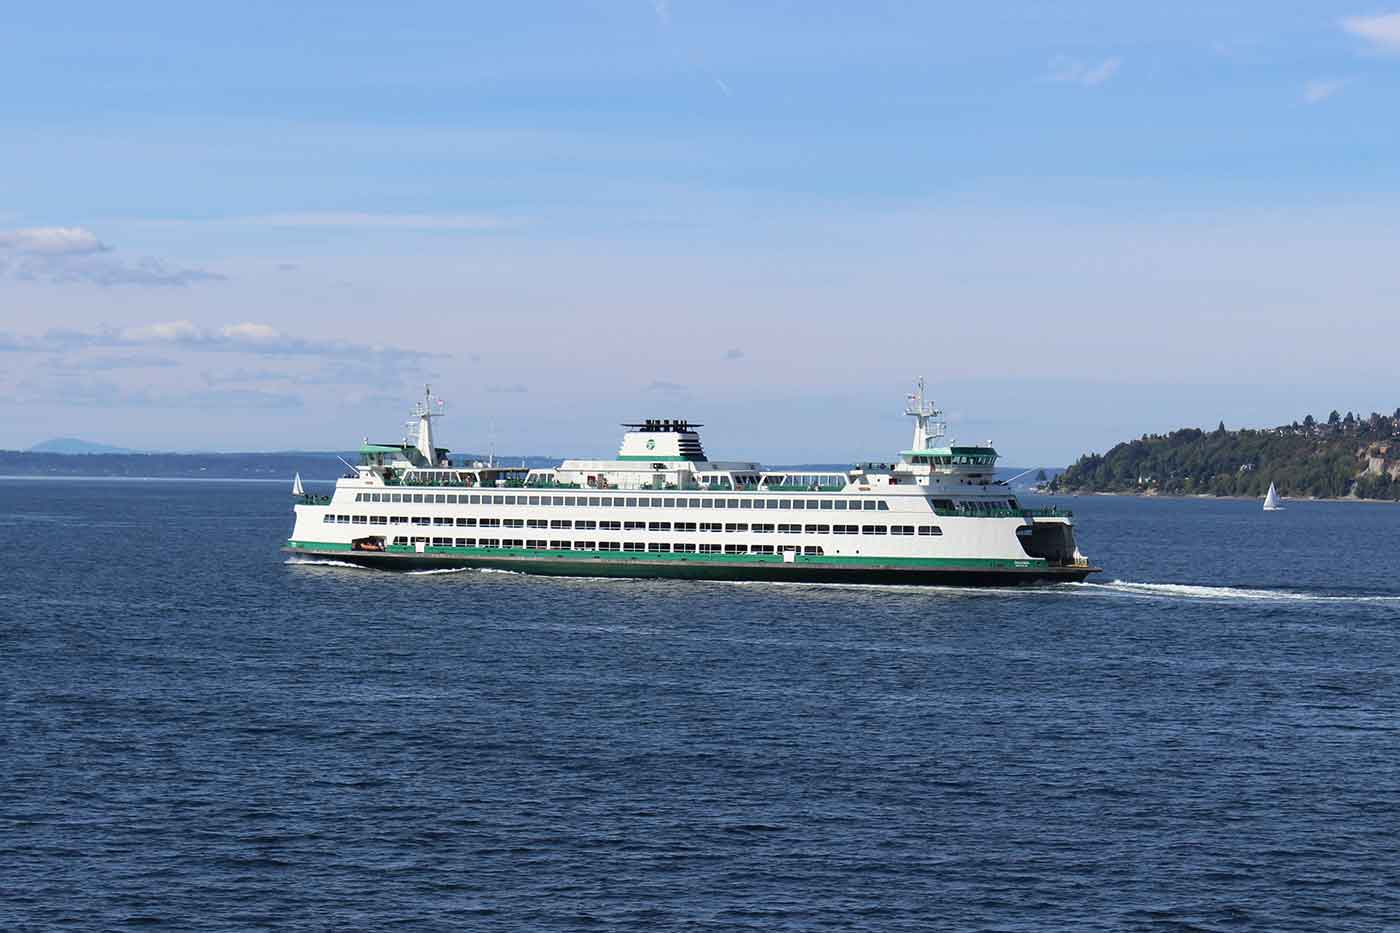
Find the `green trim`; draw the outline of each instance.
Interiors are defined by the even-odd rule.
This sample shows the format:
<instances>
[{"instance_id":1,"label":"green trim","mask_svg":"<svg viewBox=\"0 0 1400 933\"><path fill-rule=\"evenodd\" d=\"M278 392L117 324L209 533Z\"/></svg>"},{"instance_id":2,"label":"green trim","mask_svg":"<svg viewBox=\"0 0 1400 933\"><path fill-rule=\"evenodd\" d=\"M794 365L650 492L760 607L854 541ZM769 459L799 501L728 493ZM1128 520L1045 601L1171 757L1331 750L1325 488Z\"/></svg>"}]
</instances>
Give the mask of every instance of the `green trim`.
<instances>
[{"instance_id":1,"label":"green trim","mask_svg":"<svg viewBox=\"0 0 1400 933\"><path fill-rule=\"evenodd\" d=\"M537 549L426 546L422 555L473 557L520 558L564 558L583 561L594 560L606 562L698 562L744 564L785 564L781 555L743 554L715 554L621 551L592 551ZM793 563L861 567L1019 569L1044 568L1049 562L1039 558L1012 559L972 558L924 558L830 555L813 556L798 555ZM352 545L289 540L286 545L291 549L342 552L351 550ZM413 555L419 553L412 545L390 545L382 552L360 552L367 554Z\"/></svg>"},{"instance_id":2,"label":"green trim","mask_svg":"<svg viewBox=\"0 0 1400 933\"><path fill-rule=\"evenodd\" d=\"M409 448L406 446L393 446L374 444L364 444L360 449L360 453L364 454L373 453L403 453Z\"/></svg>"},{"instance_id":3,"label":"green trim","mask_svg":"<svg viewBox=\"0 0 1400 933\"><path fill-rule=\"evenodd\" d=\"M288 540L287 545L289 548L300 549L309 549L321 551L348 551L352 550L352 545L343 543L315 542Z\"/></svg>"},{"instance_id":4,"label":"green trim","mask_svg":"<svg viewBox=\"0 0 1400 933\"><path fill-rule=\"evenodd\" d=\"M646 455L617 455L616 461L673 462L706 462L699 458L693 457L666 455L658 455L654 456Z\"/></svg>"}]
</instances>

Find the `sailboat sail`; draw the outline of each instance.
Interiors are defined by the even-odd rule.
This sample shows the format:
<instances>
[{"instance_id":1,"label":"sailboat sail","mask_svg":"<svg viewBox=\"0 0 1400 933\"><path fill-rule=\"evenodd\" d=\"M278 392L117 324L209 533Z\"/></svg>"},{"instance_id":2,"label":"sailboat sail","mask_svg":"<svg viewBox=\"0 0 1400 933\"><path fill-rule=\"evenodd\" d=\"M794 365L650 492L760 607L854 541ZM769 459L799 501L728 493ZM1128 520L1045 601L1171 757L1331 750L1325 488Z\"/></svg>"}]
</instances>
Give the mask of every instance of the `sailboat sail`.
<instances>
[{"instance_id":1,"label":"sailboat sail","mask_svg":"<svg viewBox=\"0 0 1400 933\"><path fill-rule=\"evenodd\" d=\"M1271 483L1266 495L1263 507L1266 511L1282 510L1281 501L1274 484Z\"/></svg>"},{"instance_id":2,"label":"sailboat sail","mask_svg":"<svg viewBox=\"0 0 1400 933\"><path fill-rule=\"evenodd\" d=\"M305 495L304 489L300 477L299 472L297 472L294 477L292 489L292 494L295 496L301 496Z\"/></svg>"}]
</instances>

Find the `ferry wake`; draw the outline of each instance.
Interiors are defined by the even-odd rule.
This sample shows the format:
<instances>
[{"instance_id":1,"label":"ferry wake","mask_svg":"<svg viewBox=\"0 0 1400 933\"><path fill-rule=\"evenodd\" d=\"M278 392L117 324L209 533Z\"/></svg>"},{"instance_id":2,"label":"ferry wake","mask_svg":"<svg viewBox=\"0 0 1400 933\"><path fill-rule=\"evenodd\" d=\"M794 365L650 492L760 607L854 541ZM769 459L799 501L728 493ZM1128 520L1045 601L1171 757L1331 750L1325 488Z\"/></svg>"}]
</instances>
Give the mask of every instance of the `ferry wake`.
<instances>
[{"instance_id":1,"label":"ferry wake","mask_svg":"<svg viewBox=\"0 0 1400 933\"><path fill-rule=\"evenodd\" d=\"M570 576L982 586L1081 581L1096 571L1076 547L1072 512L1024 508L993 472L998 455L992 445L942 445L947 427L920 380L904 411L914 419L912 444L894 463L859 463L837 472L803 472L707 458L695 423L657 418L627 425L618 454L611 460L566 459L556 468L532 469L479 462L454 464L448 449L435 446L434 423L444 410L429 388L412 413L409 434L401 443L363 444L359 465L337 481L333 495L319 496L296 490L294 530L284 551L395 570L470 567Z\"/></svg>"}]
</instances>

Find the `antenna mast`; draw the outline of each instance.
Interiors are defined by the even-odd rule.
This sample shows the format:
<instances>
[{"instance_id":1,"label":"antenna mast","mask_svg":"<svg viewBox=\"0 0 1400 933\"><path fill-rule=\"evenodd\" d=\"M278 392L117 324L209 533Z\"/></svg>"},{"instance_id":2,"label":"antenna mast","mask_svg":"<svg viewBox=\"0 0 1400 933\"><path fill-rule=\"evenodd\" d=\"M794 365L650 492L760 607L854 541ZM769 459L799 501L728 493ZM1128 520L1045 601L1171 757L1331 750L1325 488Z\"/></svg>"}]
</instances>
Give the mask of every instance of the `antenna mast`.
<instances>
[{"instance_id":1,"label":"antenna mast","mask_svg":"<svg viewBox=\"0 0 1400 933\"><path fill-rule=\"evenodd\" d=\"M430 385L425 385L424 398L416 404L411 414L411 420L407 423L416 448L430 466L436 466L436 456L432 428L432 419L441 416L445 409L445 403L433 396Z\"/></svg>"},{"instance_id":2,"label":"antenna mast","mask_svg":"<svg viewBox=\"0 0 1400 933\"><path fill-rule=\"evenodd\" d=\"M942 419L944 413L930 400L925 399L926 380L921 377L916 384L916 391L907 396L905 414L915 419L912 444L912 450L927 450L932 440L943 437L946 432L946 423Z\"/></svg>"}]
</instances>

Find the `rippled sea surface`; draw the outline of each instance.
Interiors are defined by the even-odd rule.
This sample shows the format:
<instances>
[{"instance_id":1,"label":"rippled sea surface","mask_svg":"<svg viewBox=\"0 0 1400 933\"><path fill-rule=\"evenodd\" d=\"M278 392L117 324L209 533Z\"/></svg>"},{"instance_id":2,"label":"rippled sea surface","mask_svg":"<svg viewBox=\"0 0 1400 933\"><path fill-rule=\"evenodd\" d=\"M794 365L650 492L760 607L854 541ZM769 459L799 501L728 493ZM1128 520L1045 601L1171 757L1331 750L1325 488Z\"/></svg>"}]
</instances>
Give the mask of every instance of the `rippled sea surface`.
<instances>
[{"instance_id":1,"label":"rippled sea surface","mask_svg":"<svg viewBox=\"0 0 1400 933\"><path fill-rule=\"evenodd\" d=\"M491 572L404 574L289 562L276 550L290 529L290 499L280 484L0 481L0 689L0 930L105 929L156 923L173 929L794 930L1379 930L1400 922L1400 506L1301 502L1268 516L1255 503L1075 498L1082 549L1107 570L1095 584L1013 591L547 579Z\"/></svg>"}]
</instances>

